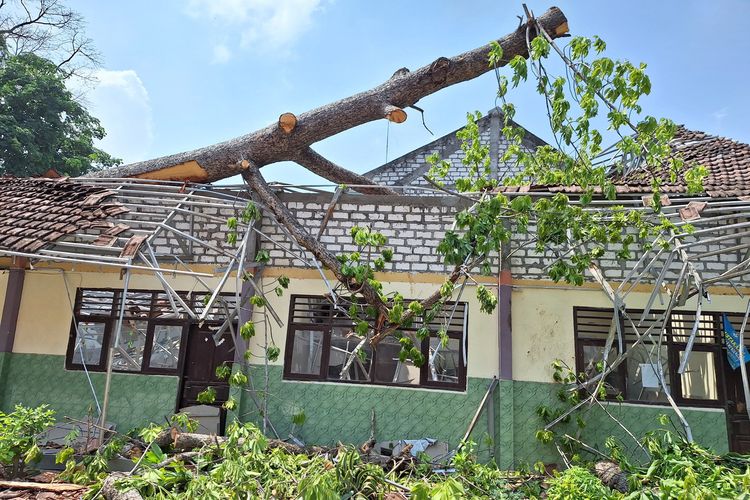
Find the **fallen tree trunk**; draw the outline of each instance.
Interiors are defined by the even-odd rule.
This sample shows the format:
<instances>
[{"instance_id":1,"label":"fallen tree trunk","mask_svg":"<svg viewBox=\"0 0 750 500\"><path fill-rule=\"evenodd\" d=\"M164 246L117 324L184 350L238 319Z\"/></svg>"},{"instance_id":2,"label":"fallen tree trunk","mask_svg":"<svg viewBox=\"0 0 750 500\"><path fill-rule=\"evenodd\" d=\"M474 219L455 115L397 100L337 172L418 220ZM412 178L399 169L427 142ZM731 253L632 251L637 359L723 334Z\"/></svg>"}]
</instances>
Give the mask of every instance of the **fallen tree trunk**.
<instances>
[{"instance_id":1,"label":"fallen tree trunk","mask_svg":"<svg viewBox=\"0 0 750 500\"><path fill-rule=\"evenodd\" d=\"M309 149L312 144L364 123L384 118L399 124L406 119L405 108L412 106L424 97L455 84L476 78L490 70L488 56L491 48L489 44L451 58L441 57L430 64L416 70L400 69L387 81L372 89L320 107L297 116L291 113L284 113L277 122L262 129L228 141L194 150L108 169L89 174L98 177L132 177L210 182L243 173L252 165L258 168L281 161L294 161L335 183L364 184L374 185L368 191L374 193L392 193L390 189L377 186L368 179L338 166ZM526 24L522 24L513 32L497 40L503 50L502 66L517 55L527 57ZM568 32L567 20L561 10L553 6L536 20L553 39Z\"/></svg>"},{"instance_id":2,"label":"fallen tree trunk","mask_svg":"<svg viewBox=\"0 0 750 500\"><path fill-rule=\"evenodd\" d=\"M182 453L187 452L208 446L215 446L223 444L227 441L227 437L207 434L174 432L171 430L165 430L158 435L154 442L158 445L163 448L171 447L172 450ZM327 452L327 448L314 446L308 447L302 447L295 444L275 439L267 439L269 448L281 448L289 453L296 454L319 454ZM240 440L240 444L244 441Z\"/></svg>"}]
</instances>

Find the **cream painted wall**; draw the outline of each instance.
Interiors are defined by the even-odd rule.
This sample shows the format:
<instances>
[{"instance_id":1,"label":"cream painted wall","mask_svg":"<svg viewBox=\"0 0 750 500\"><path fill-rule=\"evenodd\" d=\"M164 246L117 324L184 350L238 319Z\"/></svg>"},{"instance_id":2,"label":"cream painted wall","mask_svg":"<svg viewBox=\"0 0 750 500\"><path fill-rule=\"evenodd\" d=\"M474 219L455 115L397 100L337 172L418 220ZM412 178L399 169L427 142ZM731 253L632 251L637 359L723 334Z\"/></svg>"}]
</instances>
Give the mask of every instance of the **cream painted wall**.
<instances>
[{"instance_id":1,"label":"cream painted wall","mask_svg":"<svg viewBox=\"0 0 750 500\"><path fill-rule=\"evenodd\" d=\"M0 270L0 317L2 317L3 307L4 309L5 294L6 294L9 271L7 270Z\"/></svg>"},{"instance_id":2,"label":"cream painted wall","mask_svg":"<svg viewBox=\"0 0 750 500\"><path fill-rule=\"evenodd\" d=\"M533 286L514 286L512 297L513 365L513 376L514 380L545 382L550 382L552 378L551 364L556 359L560 359L575 367L573 308L579 306L611 308L611 303L602 291L594 289L573 289L565 287L554 287L542 288ZM736 295L711 295L711 303L703 302L703 310L707 312L745 312L746 303ZM643 292L634 292L627 296L627 307L637 309L646 307L650 294ZM697 299L693 298L684 306L676 310L695 311ZM657 298L655 308L662 307Z\"/></svg>"},{"instance_id":3,"label":"cream painted wall","mask_svg":"<svg viewBox=\"0 0 750 500\"><path fill-rule=\"evenodd\" d=\"M487 314L480 311L473 287L467 287L460 300L468 303L468 355L467 376L472 377L492 377L498 374L497 313ZM270 322L273 339L283 353L286 340L289 305L291 294L321 295L329 292L321 279L308 279L292 278L288 289L281 298L272 293L268 297L270 305L276 310L284 324L280 328L272 319ZM433 292L440 285L433 283L394 282L383 282L384 289L401 293L405 298L412 299L424 298ZM256 312L254 319L256 323L256 337L250 347L253 352L261 352L261 346L264 342L264 332L261 326L263 317ZM263 283L270 291L273 278L264 278ZM283 354L274 364L283 365Z\"/></svg>"},{"instance_id":4,"label":"cream painted wall","mask_svg":"<svg viewBox=\"0 0 750 500\"><path fill-rule=\"evenodd\" d=\"M14 344L12 352L23 353L64 355L67 349L72 317L72 308L77 287L96 288L112 288L121 289L124 283L118 272L84 272L66 271L63 278L63 270L39 269L26 273ZM164 276L173 288L180 291L204 291L205 289L195 278L183 275ZM130 281L130 289L163 289L157 278L147 274L133 274ZM235 280L230 278L223 289L224 292L234 292ZM210 287L219 283L217 278L203 278ZM0 280L0 285L4 295L5 287Z\"/></svg>"},{"instance_id":5,"label":"cream painted wall","mask_svg":"<svg viewBox=\"0 0 750 500\"><path fill-rule=\"evenodd\" d=\"M72 315L72 305L77 287L94 288L123 288L119 273L65 271L65 279L61 270L40 269L32 271L27 271L13 351L23 353L64 355L67 349ZM469 304L468 377L491 377L497 374L497 312L490 315L481 312L473 290L471 287L466 289L461 299ZM289 288L281 298L272 292L274 278L263 278L263 285L269 290L268 299L284 324L281 328L271 320L271 335L283 352L285 342L290 298L292 294L321 295L329 291L321 279L292 278ZM408 298L422 298L432 293L440 283L417 283L407 280L414 279L414 275L397 275L405 281L384 283L384 289L396 291ZM133 274L130 283L130 289L163 289L156 277L146 274ZM176 290L192 290L203 291L204 287L190 276L165 276ZM265 333L259 324L253 350L258 353ZM235 281L232 277L225 286L223 292L234 292ZM211 286L217 284L219 279L203 279ZM262 321L260 314L256 313L255 321ZM275 363L283 365L283 356Z\"/></svg>"}]
</instances>

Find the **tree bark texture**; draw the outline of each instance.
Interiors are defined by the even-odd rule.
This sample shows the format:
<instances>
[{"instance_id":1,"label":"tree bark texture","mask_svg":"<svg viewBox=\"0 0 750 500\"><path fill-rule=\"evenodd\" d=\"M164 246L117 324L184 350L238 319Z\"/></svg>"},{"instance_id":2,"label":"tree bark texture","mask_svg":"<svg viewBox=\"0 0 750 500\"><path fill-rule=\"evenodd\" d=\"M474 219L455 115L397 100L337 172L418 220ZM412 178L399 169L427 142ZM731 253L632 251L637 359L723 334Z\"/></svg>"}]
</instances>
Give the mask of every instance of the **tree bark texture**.
<instances>
[{"instance_id":1,"label":"tree bark texture","mask_svg":"<svg viewBox=\"0 0 750 500\"><path fill-rule=\"evenodd\" d=\"M489 71L488 55L491 48L489 44L451 58L441 57L430 64L413 71L401 69L385 82L377 87L300 114L291 128L288 114L277 122L262 129L228 141L194 150L99 171L90 176L110 178L142 177L210 182L243 173L249 162L259 168L279 161L294 161L335 183L374 184L366 178L340 168L309 149L312 144L362 124L384 118L400 123L407 118L404 109L415 104L422 98L452 85L475 78ZM517 55L527 57L526 24L522 24L513 32L497 40L505 54L501 66ZM553 7L536 19L553 38L567 33L567 20L560 9ZM369 192L389 193L389 189L374 187Z\"/></svg>"},{"instance_id":2,"label":"tree bark texture","mask_svg":"<svg viewBox=\"0 0 750 500\"><path fill-rule=\"evenodd\" d=\"M608 487L617 491L624 493L628 491L628 482L627 475L615 462L603 461L595 464L595 473L600 480Z\"/></svg>"},{"instance_id":3,"label":"tree bark texture","mask_svg":"<svg viewBox=\"0 0 750 500\"><path fill-rule=\"evenodd\" d=\"M143 498L137 490L133 489L124 490L122 491L118 490L115 484L118 480L126 478L127 474L117 472L111 474L103 481L100 493L102 497L108 500L143 500Z\"/></svg>"}]
</instances>

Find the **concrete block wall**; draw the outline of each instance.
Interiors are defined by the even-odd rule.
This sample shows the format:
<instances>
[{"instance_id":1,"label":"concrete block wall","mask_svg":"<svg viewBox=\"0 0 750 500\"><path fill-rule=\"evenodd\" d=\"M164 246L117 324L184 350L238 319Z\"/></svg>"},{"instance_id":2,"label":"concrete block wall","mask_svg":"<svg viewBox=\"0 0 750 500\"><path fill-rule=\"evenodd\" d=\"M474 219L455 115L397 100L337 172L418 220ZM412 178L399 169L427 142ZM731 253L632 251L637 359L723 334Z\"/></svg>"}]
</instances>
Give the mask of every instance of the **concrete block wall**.
<instances>
[{"instance_id":1,"label":"concrete block wall","mask_svg":"<svg viewBox=\"0 0 750 500\"><path fill-rule=\"evenodd\" d=\"M467 176L470 168L464 163L465 154L461 149L461 142L456 136L457 130L424 146L391 161L365 174L378 183L393 186L429 187L429 183L421 177L430 170L426 158L435 153L452 164L445 182L448 187L454 185L456 179ZM501 180L519 174L521 169L513 161L505 162L501 160L510 143L502 134L503 119L499 111L494 109L478 121L481 142L490 148L490 166L493 177ZM528 152L546 143L527 131L522 145ZM432 191L418 188L402 190L403 194L425 196L439 194Z\"/></svg>"},{"instance_id":2,"label":"concrete block wall","mask_svg":"<svg viewBox=\"0 0 750 500\"><path fill-rule=\"evenodd\" d=\"M411 273L446 273L450 271L435 250L453 222L456 213L466 205L460 199L443 196L372 196L346 194L340 198L319 240L333 253L357 251L350 235L351 228L356 225L364 225L384 234L394 251L393 261L385 271ZM269 215L265 214L262 221L260 247L270 252L271 266L315 268L313 256L301 249ZM172 222L174 227L211 244L231 249L225 245L228 232L226 221L229 217L238 216L243 207L211 208L201 208L211 219L179 213ZM553 252L538 252L531 240L532 226L528 234L514 234L510 247L512 254L510 266L515 279L549 279L548 266L555 261ZM283 193L279 196L306 229L313 235L317 235L330 204L332 193ZM172 232L163 231L154 242L156 255L169 256L176 255L187 262L221 266L228 264L229 257L197 243L183 240L181 246ZM621 245L611 245L597 263L608 280L621 281L637 265L642 253L641 247L634 243L631 247L631 256L624 260L616 258ZM732 253L706 256L693 261L696 270L707 278L721 272L746 259L747 248ZM701 244L696 237L688 237L683 240L688 245L687 252L692 256L750 242L750 238ZM653 283L666 262L668 253L664 251L652 268L650 277L643 283ZM675 257L666 275L669 282L675 282L682 263ZM496 255L492 260L493 273L500 271ZM727 230L717 227L712 237L727 234ZM640 269L657 253L654 249L641 265ZM750 282L750 275L735 280L743 284Z\"/></svg>"},{"instance_id":3,"label":"concrete block wall","mask_svg":"<svg viewBox=\"0 0 750 500\"><path fill-rule=\"evenodd\" d=\"M746 259L747 248L727 253L697 257L699 254L716 251L722 251L731 246L739 246L750 243L750 237L746 237L710 243L701 243L699 239L705 239L726 235L730 233L720 225L711 226L701 225L695 229L713 228L713 233L699 236L687 236L681 240L695 270L705 278L711 277L724 272ZM531 240L534 229L530 225L528 234L514 234L512 246L511 268L515 279L548 279L548 266L555 261L554 255L551 251L538 252ZM658 247L648 251L648 255L643 261L639 262L644 251L643 246L634 242L630 247L630 257L626 259L618 259L617 254L622 248L622 244L612 244L606 248L603 256L596 263L602 271L605 278L615 282L624 280L633 268L637 267L640 273L658 253ZM667 261L672 248L662 252L651 267L647 277L643 278L642 283L654 283ZM682 262L676 254L665 275L667 282L674 283L678 277L682 266ZM746 275L735 279L737 283L750 284L750 276Z\"/></svg>"},{"instance_id":4,"label":"concrete block wall","mask_svg":"<svg viewBox=\"0 0 750 500\"><path fill-rule=\"evenodd\" d=\"M329 250L336 253L357 251L349 232L354 225L368 226L388 237L388 245L394 249L393 262L386 267L386 271L412 273L445 273L451 270L437 253L436 248L453 222L456 212L462 206L454 198L430 197L425 199L397 196L387 197L345 195L340 200L319 239ZM261 247L269 252L272 266L311 267L312 257L309 253L300 251L297 245L291 241L285 230L277 225L269 216L264 216L261 230L269 239L261 238ZM313 234L317 234L330 203L330 198L326 195L284 194L280 196L301 223ZM494 263L497 268L497 258Z\"/></svg>"}]
</instances>

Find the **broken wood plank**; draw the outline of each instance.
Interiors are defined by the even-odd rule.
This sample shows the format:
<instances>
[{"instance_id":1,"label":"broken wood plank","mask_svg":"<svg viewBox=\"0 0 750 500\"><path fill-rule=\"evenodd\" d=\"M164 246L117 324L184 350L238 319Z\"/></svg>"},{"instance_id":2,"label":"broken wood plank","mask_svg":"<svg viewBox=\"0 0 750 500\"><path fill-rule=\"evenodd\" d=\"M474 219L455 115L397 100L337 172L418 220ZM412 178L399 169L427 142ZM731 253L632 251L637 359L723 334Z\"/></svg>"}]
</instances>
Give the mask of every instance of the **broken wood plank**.
<instances>
[{"instance_id":1,"label":"broken wood plank","mask_svg":"<svg viewBox=\"0 0 750 500\"><path fill-rule=\"evenodd\" d=\"M66 492L67 491L78 491L87 488L85 486L69 483L41 483L25 481L14 481L0 480L0 487L2 488L21 489L39 491Z\"/></svg>"}]
</instances>

